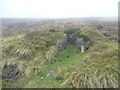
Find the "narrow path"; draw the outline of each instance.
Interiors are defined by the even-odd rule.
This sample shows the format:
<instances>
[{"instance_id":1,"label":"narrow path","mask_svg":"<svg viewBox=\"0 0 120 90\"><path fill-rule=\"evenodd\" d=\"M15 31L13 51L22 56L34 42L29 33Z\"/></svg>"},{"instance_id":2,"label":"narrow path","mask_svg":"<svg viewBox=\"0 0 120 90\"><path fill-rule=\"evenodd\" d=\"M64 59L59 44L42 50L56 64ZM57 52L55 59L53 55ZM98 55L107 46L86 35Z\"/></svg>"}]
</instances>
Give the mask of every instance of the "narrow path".
<instances>
[{"instance_id":1,"label":"narrow path","mask_svg":"<svg viewBox=\"0 0 120 90\"><path fill-rule=\"evenodd\" d=\"M70 67L70 65L72 65L80 62L80 58L84 56L86 54L84 53L79 52L81 51L77 52L76 51L76 47L73 45L68 45L64 50L59 53L56 57L49 62L46 63L40 66L41 69L42 67L42 74L40 75L36 75L38 76L33 77L26 87L32 87L30 86L36 87L34 86L39 87L59 87L60 83L63 83L60 81L56 80L56 78L51 77L47 77L48 72L51 71L52 71L56 74L58 70L60 67L65 68L66 68L66 69ZM62 77L64 77L63 75Z\"/></svg>"}]
</instances>

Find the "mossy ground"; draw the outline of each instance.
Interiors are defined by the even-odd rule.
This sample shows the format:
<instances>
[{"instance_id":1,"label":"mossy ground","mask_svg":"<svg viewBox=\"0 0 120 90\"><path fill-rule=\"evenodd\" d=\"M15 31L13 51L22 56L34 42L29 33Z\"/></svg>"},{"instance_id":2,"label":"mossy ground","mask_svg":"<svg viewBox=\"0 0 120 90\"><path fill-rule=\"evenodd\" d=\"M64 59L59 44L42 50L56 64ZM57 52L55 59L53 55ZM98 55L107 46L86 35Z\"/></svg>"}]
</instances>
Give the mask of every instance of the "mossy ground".
<instances>
[{"instance_id":1,"label":"mossy ground","mask_svg":"<svg viewBox=\"0 0 120 90\"><path fill-rule=\"evenodd\" d=\"M62 68L66 69L71 66L75 65L76 63L80 62L80 58L81 58L86 54L84 53L79 52L81 51L77 52L76 51L76 47L73 45L69 44L68 46L67 44L67 47L57 55L56 56L56 57L49 62L46 62L46 63L39 66L40 69L41 67L41 72L43 72L43 75L38 75L32 78L31 79L27 85L24 86L27 87L38 87L47 88L47 87L49 88L56 87L56 88L60 86L60 85L64 79L64 76L60 76L58 74L59 69ZM61 77L62 80L57 80L57 78L51 77L47 77L47 73L50 71L54 71L58 76L59 77ZM42 78L43 76L43 80Z\"/></svg>"}]
</instances>

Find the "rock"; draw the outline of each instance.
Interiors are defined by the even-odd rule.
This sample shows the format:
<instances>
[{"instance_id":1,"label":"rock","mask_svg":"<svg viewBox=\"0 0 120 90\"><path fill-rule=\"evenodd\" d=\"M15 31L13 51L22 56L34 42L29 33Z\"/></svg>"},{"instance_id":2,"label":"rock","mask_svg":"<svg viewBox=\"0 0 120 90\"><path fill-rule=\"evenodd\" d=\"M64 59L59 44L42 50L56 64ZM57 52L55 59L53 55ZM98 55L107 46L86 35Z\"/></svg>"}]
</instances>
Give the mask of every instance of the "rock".
<instances>
[{"instance_id":1,"label":"rock","mask_svg":"<svg viewBox=\"0 0 120 90\"><path fill-rule=\"evenodd\" d=\"M56 77L56 73L55 75L54 71L49 71L47 75L47 77Z\"/></svg>"},{"instance_id":2,"label":"rock","mask_svg":"<svg viewBox=\"0 0 120 90\"><path fill-rule=\"evenodd\" d=\"M2 73L2 79L5 80L12 82L16 82L22 74L18 68L18 65L9 63L10 64L6 63L3 68Z\"/></svg>"},{"instance_id":3,"label":"rock","mask_svg":"<svg viewBox=\"0 0 120 90\"><path fill-rule=\"evenodd\" d=\"M84 45L84 41L83 38L77 38L76 41L76 47L80 49L81 49L81 46Z\"/></svg>"},{"instance_id":4,"label":"rock","mask_svg":"<svg viewBox=\"0 0 120 90\"><path fill-rule=\"evenodd\" d=\"M5 62L4 61L0 61L0 68L3 68L5 64Z\"/></svg>"},{"instance_id":5,"label":"rock","mask_svg":"<svg viewBox=\"0 0 120 90\"><path fill-rule=\"evenodd\" d=\"M67 38L68 37L64 36L63 40L58 40L57 43L57 52L59 52L65 48L67 43Z\"/></svg>"},{"instance_id":6,"label":"rock","mask_svg":"<svg viewBox=\"0 0 120 90\"><path fill-rule=\"evenodd\" d=\"M67 30L63 33L65 33L67 37L67 42L72 44L76 44L77 34L78 31L79 33L79 29L69 29L71 30Z\"/></svg>"},{"instance_id":7,"label":"rock","mask_svg":"<svg viewBox=\"0 0 120 90\"><path fill-rule=\"evenodd\" d=\"M85 50L86 51L90 50L92 46L91 47L91 43L87 38L83 37L84 38L77 38L76 41L76 47L81 50L82 54Z\"/></svg>"},{"instance_id":8,"label":"rock","mask_svg":"<svg viewBox=\"0 0 120 90\"><path fill-rule=\"evenodd\" d=\"M81 50L82 54L84 51L84 47L85 46L81 45Z\"/></svg>"},{"instance_id":9,"label":"rock","mask_svg":"<svg viewBox=\"0 0 120 90\"><path fill-rule=\"evenodd\" d=\"M82 53L85 51L84 44L85 43L83 39L84 38L77 38L76 41L76 47L81 50Z\"/></svg>"}]
</instances>

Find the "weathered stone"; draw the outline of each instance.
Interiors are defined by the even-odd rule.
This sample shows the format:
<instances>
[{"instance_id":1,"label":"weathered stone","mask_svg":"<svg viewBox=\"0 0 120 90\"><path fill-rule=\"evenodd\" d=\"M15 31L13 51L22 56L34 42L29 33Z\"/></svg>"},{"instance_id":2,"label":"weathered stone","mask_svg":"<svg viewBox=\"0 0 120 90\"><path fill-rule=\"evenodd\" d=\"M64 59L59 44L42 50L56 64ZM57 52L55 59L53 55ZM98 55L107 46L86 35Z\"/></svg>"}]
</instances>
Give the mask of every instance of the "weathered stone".
<instances>
[{"instance_id":1,"label":"weathered stone","mask_svg":"<svg viewBox=\"0 0 120 90\"><path fill-rule=\"evenodd\" d=\"M77 38L76 40L76 44L77 48L79 48L80 49L83 44L84 46L84 42L83 38Z\"/></svg>"},{"instance_id":2,"label":"weathered stone","mask_svg":"<svg viewBox=\"0 0 120 90\"><path fill-rule=\"evenodd\" d=\"M91 42L86 38L84 37L82 38L77 38L76 41L76 47L81 50L82 53L87 50L90 50L91 46Z\"/></svg>"},{"instance_id":3,"label":"weathered stone","mask_svg":"<svg viewBox=\"0 0 120 90\"><path fill-rule=\"evenodd\" d=\"M47 75L47 77L56 77L56 73L55 75L54 71L49 71Z\"/></svg>"},{"instance_id":4,"label":"weathered stone","mask_svg":"<svg viewBox=\"0 0 120 90\"><path fill-rule=\"evenodd\" d=\"M67 42L72 44L76 44L77 35L77 31L78 33L79 29L71 29L66 31L65 32L65 33L67 37Z\"/></svg>"},{"instance_id":5,"label":"weathered stone","mask_svg":"<svg viewBox=\"0 0 120 90\"><path fill-rule=\"evenodd\" d=\"M57 43L57 52L59 52L65 48L67 43L67 39L66 35L64 35L63 40L58 40Z\"/></svg>"},{"instance_id":6,"label":"weathered stone","mask_svg":"<svg viewBox=\"0 0 120 90\"><path fill-rule=\"evenodd\" d=\"M76 47L81 50L82 54L84 51L84 42L83 38L77 38L76 41Z\"/></svg>"},{"instance_id":7,"label":"weathered stone","mask_svg":"<svg viewBox=\"0 0 120 90\"><path fill-rule=\"evenodd\" d=\"M16 82L19 78L20 77L22 76L22 72L18 69L18 65L14 64L9 64L11 63L7 64L7 63L3 66L2 73L2 79L5 80L12 82Z\"/></svg>"},{"instance_id":8,"label":"weathered stone","mask_svg":"<svg viewBox=\"0 0 120 90\"><path fill-rule=\"evenodd\" d=\"M84 51L84 47L85 46L81 45L81 50L82 54Z\"/></svg>"}]
</instances>

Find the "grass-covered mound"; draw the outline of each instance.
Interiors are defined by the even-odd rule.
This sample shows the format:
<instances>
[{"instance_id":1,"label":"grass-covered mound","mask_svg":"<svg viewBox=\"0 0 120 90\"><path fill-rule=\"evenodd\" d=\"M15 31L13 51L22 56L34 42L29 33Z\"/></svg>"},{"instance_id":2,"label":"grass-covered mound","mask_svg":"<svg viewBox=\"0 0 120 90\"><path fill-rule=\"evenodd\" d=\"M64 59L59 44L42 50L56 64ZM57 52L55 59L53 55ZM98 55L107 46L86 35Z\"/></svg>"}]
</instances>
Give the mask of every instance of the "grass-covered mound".
<instances>
[{"instance_id":1,"label":"grass-covered mound","mask_svg":"<svg viewBox=\"0 0 120 90\"><path fill-rule=\"evenodd\" d=\"M3 59L7 59L8 57L12 57L23 60L35 60L39 62L43 62L42 61L51 59L57 52L57 49L59 45L58 43L58 39L60 42L64 42L65 38L63 33L61 32L56 32L52 33L54 32L44 31L33 31L31 32L30 32L25 35L20 35L12 37L11 37L4 39L3 44L5 45L1 48L3 48ZM50 54L52 55L47 55Z\"/></svg>"},{"instance_id":2,"label":"grass-covered mound","mask_svg":"<svg viewBox=\"0 0 120 90\"><path fill-rule=\"evenodd\" d=\"M79 88L77 87L84 88L96 88L94 87L100 88L105 87L103 88L115 87L113 88L118 87L118 74L120 74L118 70L118 46L116 41L110 41L105 38L99 31L91 28L84 28L82 29L81 30L81 34L89 38L93 44L93 46L90 52L86 54L83 58L80 58L80 62L74 66L69 68L65 72L65 73L69 73L68 75L70 76L66 77L66 80L59 86L64 87L72 87ZM70 71L71 69L72 71L72 72Z\"/></svg>"}]
</instances>

